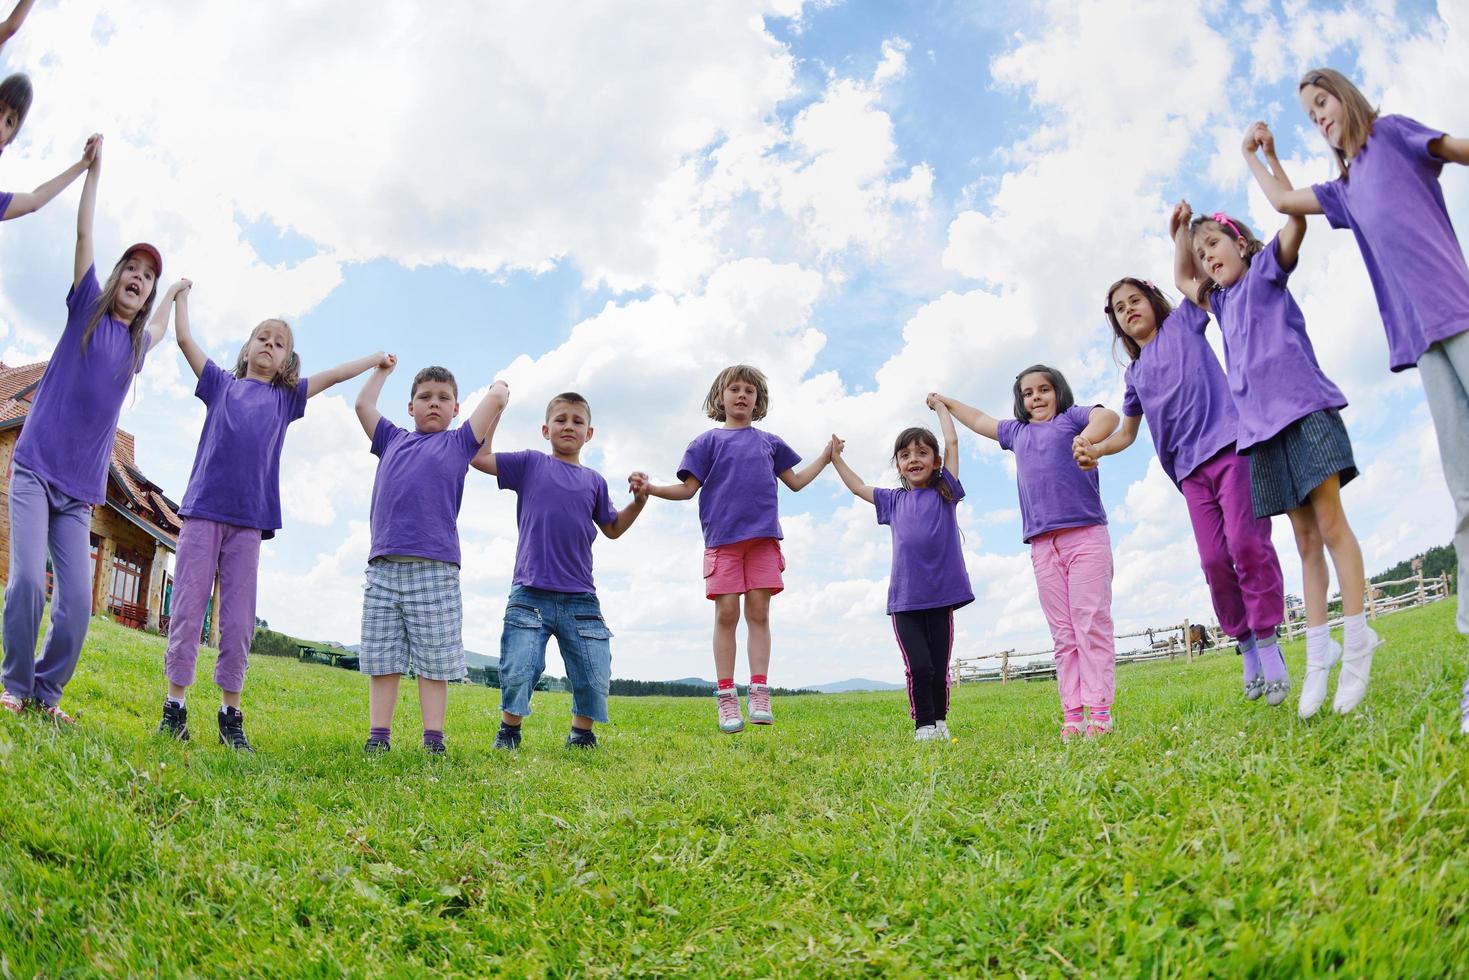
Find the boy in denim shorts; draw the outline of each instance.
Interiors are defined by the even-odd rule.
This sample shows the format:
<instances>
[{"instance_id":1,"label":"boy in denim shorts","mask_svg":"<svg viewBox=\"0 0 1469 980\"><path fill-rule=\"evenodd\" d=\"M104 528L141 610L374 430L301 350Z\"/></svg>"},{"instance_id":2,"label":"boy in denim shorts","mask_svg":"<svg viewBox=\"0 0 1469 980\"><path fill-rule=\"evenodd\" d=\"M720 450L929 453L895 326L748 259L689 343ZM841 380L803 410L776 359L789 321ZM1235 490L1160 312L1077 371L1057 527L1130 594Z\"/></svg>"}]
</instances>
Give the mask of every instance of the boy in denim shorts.
<instances>
[{"instance_id":1,"label":"boy in denim shorts","mask_svg":"<svg viewBox=\"0 0 1469 980\"><path fill-rule=\"evenodd\" d=\"M512 588L507 604L501 645L502 720L493 747L512 751L520 746L522 719L531 713L530 696L544 670L546 641L555 636L572 690L573 722L566 746L592 749L597 743L592 724L607 722L607 699L610 683L610 637L594 590L592 548L599 527L609 538L618 538L632 525L646 502L646 493L635 494L633 502L620 511L613 506L605 478L580 464L580 451L593 434L589 404L582 395L567 391L553 398L547 408L541 435L550 442L552 452L494 453L489 438L472 465L498 477L498 487L516 491L519 536Z\"/></svg>"},{"instance_id":2,"label":"boy in denim shorts","mask_svg":"<svg viewBox=\"0 0 1469 980\"><path fill-rule=\"evenodd\" d=\"M396 356L386 354L357 397L356 412L379 460L373 488L370 516L372 543L367 569L361 633L360 670L370 677L370 732L364 749L370 753L389 751L392 718L402 674L412 672L418 676L424 749L442 755L448 681L466 676L462 642L462 608L459 578L460 551L457 523L467 469L508 403L508 386L497 380L464 425L450 430L449 423L459 412L457 384L448 369L428 366L414 377L408 411L415 424L412 432L392 424L375 407L384 383L396 365Z\"/></svg>"}]
</instances>

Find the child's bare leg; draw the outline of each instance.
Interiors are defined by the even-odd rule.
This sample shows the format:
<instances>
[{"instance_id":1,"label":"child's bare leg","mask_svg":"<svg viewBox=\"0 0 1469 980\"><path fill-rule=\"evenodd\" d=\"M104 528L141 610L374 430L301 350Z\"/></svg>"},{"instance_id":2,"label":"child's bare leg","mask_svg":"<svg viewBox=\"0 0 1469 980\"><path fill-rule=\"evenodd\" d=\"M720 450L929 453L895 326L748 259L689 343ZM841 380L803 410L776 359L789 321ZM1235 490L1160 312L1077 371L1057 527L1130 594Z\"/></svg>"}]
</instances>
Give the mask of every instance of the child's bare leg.
<instances>
[{"instance_id":1,"label":"child's bare leg","mask_svg":"<svg viewBox=\"0 0 1469 980\"><path fill-rule=\"evenodd\" d=\"M1325 545L1312 505L1308 503L1287 512L1295 535L1298 552L1302 562L1303 592L1307 627L1324 626L1327 622L1327 595L1329 583L1329 575L1325 553Z\"/></svg>"},{"instance_id":2,"label":"child's bare leg","mask_svg":"<svg viewBox=\"0 0 1469 980\"><path fill-rule=\"evenodd\" d=\"M591 730L595 724L594 720L588 717L579 715L573 715L572 726L584 730Z\"/></svg>"},{"instance_id":3,"label":"child's bare leg","mask_svg":"<svg viewBox=\"0 0 1469 980\"><path fill-rule=\"evenodd\" d=\"M1332 476L1310 493L1310 500L1318 528L1337 574L1344 616L1353 616L1363 612L1365 588L1364 563L1359 543L1349 524L1341 504L1339 477Z\"/></svg>"},{"instance_id":4,"label":"child's bare leg","mask_svg":"<svg viewBox=\"0 0 1469 980\"><path fill-rule=\"evenodd\" d=\"M769 589L754 589L744 595L744 615L747 627L747 651L751 675L767 676L772 645L769 621L769 612L772 594Z\"/></svg>"},{"instance_id":5,"label":"child's bare leg","mask_svg":"<svg viewBox=\"0 0 1469 980\"><path fill-rule=\"evenodd\" d=\"M447 681L430 679L419 677L418 684L423 730L443 732L446 714L447 694Z\"/></svg>"},{"instance_id":6,"label":"child's bare leg","mask_svg":"<svg viewBox=\"0 0 1469 980\"><path fill-rule=\"evenodd\" d=\"M502 723L515 727L521 724L524 716L515 715L506 711L502 711Z\"/></svg>"},{"instance_id":7,"label":"child's bare leg","mask_svg":"<svg viewBox=\"0 0 1469 980\"><path fill-rule=\"evenodd\" d=\"M736 630L740 615L740 594L725 594L715 596L715 622L713 642L713 649L717 675L716 680L734 677L736 657Z\"/></svg>"},{"instance_id":8,"label":"child's bare leg","mask_svg":"<svg viewBox=\"0 0 1469 980\"><path fill-rule=\"evenodd\" d=\"M398 696L401 674L371 675L370 682L369 702L370 728L390 728Z\"/></svg>"}]
</instances>

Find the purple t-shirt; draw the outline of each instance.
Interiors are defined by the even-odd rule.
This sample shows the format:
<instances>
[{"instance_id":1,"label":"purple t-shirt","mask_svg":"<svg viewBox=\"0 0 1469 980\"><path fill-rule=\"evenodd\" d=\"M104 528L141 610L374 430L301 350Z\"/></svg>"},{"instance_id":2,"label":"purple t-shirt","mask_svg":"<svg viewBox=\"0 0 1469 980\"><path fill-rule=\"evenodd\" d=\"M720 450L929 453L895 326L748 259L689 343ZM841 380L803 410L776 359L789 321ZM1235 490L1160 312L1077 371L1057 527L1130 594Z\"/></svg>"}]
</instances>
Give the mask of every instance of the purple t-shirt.
<instances>
[{"instance_id":1,"label":"purple t-shirt","mask_svg":"<svg viewBox=\"0 0 1469 980\"><path fill-rule=\"evenodd\" d=\"M198 379L195 394L206 406L206 416L189 481L179 512L181 516L202 518L236 526L261 529L266 539L282 526L279 483L280 459L287 427L305 414L308 379L302 378L292 390L249 378L239 379L208 360Z\"/></svg>"},{"instance_id":2,"label":"purple t-shirt","mask_svg":"<svg viewBox=\"0 0 1469 980\"><path fill-rule=\"evenodd\" d=\"M1239 423L1225 374L1204 335L1209 314L1186 298L1161 324L1151 342L1141 348L1140 356L1126 368L1123 414L1131 418L1146 414L1150 432L1163 470L1178 485L1197 468L1235 441Z\"/></svg>"},{"instance_id":3,"label":"purple t-shirt","mask_svg":"<svg viewBox=\"0 0 1469 980\"><path fill-rule=\"evenodd\" d=\"M1093 406L1074 405L1048 422L1024 422L1014 419L1001 420L998 425L998 440L1001 447L1016 453L1017 481L1024 542L1055 530L1106 524L1107 520L1100 494L1098 469L1083 471L1078 467L1072 454L1072 441L1087 427Z\"/></svg>"},{"instance_id":4,"label":"purple t-shirt","mask_svg":"<svg viewBox=\"0 0 1469 980\"><path fill-rule=\"evenodd\" d=\"M494 454L499 488L517 492L517 520L519 536L512 584L556 592L575 593L594 593L592 548L599 526L614 522L619 514L612 502L606 480L591 468L566 462L540 451L528 451Z\"/></svg>"},{"instance_id":5,"label":"purple t-shirt","mask_svg":"<svg viewBox=\"0 0 1469 980\"><path fill-rule=\"evenodd\" d=\"M1288 289L1289 272L1279 264L1279 235L1255 256L1241 278L1225 289L1215 289L1208 295L1223 335L1229 385L1239 419L1236 448L1242 454L1257 444L1270 439L1292 423L1316 411L1343 408L1348 403L1340 390L1321 370L1306 330L1304 317Z\"/></svg>"},{"instance_id":6,"label":"purple t-shirt","mask_svg":"<svg viewBox=\"0 0 1469 980\"><path fill-rule=\"evenodd\" d=\"M482 444L468 424L433 433L404 430L383 417L378 421L370 451L380 459L373 486L370 516L372 543L369 560L385 555L418 557L460 564L460 552L457 523L467 469Z\"/></svg>"},{"instance_id":7,"label":"purple t-shirt","mask_svg":"<svg viewBox=\"0 0 1469 980\"><path fill-rule=\"evenodd\" d=\"M89 269L67 295L68 322L45 370L15 448L13 460L73 498L94 504L104 503L111 450L122 404L132 380L133 345L127 324L107 314L100 318L84 353L80 342L102 292L93 267Z\"/></svg>"},{"instance_id":8,"label":"purple t-shirt","mask_svg":"<svg viewBox=\"0 0 1469 980\"><path fill-rule=\"evenodd\" d=\"M10 205L13 199L13 193L9 192L0 192L0 220L4 220L4 217L7 213Z\"/></svg>"},{"instance_id":9,"label":"purple t-shirt","mask_svg":"<svg viewBox=\"0 0 1469 980\"><path fill-rule=\"evenodd\" d=\"M1444 162L1429 152L1428 143L1446 134L1398 114L1378 117L1365 144L1350 166L1349 177L1313 186L1314 192L1332 228L1351 228L1360 247L1376 296L1388 340L1391 371L1411 368L1431 344L1469 329L1469 270L1447 211L1439 179Z\"/></svg>"},{"instance_id":10,"label":"purple t-shirt","mask_svg":"<svg viewBox=\"0 0 1469 980\"><path fill-rule=\"evenodd\" d=\"M689 444L680 463L677 478L681 481L692 475L700 481L699 512L706 547L710 548L755 538L783 538L778 517L777 475L797 465L802 458L779 437L755 427L710 429L700 434Z\"/></svg>"},{"instance_id":11,"label":"purple t-shirt","mask_svg":"<svg viewBox=\"0 0 1469 980\"><path fill-rule=\"evenodd\" d=\"M963 606L973 601L974 596L964 561L956 514L958 501L965 496L961 483L944 468L937 477L946 483L954 499L946 501L937 489L929 487L909 489L873 488L877 523L890 526L892 539L892 561L887 603L887 614L912 610Z\"/></svg>"}]
</instances>

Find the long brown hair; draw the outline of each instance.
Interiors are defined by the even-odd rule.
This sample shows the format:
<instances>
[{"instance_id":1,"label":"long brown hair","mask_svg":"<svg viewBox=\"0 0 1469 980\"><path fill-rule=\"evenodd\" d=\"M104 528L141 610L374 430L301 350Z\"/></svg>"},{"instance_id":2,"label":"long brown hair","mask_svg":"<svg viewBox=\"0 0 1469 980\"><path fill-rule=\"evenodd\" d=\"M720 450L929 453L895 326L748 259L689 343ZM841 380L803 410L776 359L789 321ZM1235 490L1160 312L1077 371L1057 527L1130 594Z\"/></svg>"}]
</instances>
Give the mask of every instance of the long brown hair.
<instances>
[{"instance_id":1,"label":"long brown hair","mask_svg":"<svg viewBox=\"0 0 1469 980\"><path fill-rule=\"evenodd\" d=\"M1253 256L1264 250L1265 244L1254 233L1248 224L1237 218L1217 211L1216 216L1197 216L1192 219L1190 226L1190 242L1204 228L1211 225L1217 228L1232 241L1243 241L1247 244L1244 259L1246 266L1250 266ZM1209 280L1205 293L1222 288L1205 273L1205 278Z\"/></svg>"},{"instance_id":2,"label":"long brown hair","mask_svg":"<svg viewBox=\"0 0 1469 980\"><path fill-rule=\"evenodd\" d=\"M902 450L915 443L926 445L932 450L934 457L940 464L939 471L935 472L928 486L936 490L945 501L951 502L955 499L947 481L942 476L943 467L947 461L943 458L937 438L932 431L924 427L914 427L904 428L895 441L891 462L896 466L898 455ZM899 469L899 478L904 490L913 490L912 486L904 473Z\"/></svg>"},{"instance_id":3,"label":"long brown hair","mask_svg":"<svg viewBox=\"0 0 1469 980\"><path fill-rule=\"evenodd\" d=\"M269 318L258 324L240 350L233 372L235 378L245 378L248 374L248 351L250 342L261 328L269 324L277 324L284 330L289 344L288 355L284 365L271 380L273 386L290 390L296 388L300 379L300 360L294 349L294 334L289 324L281 318Z\"/></svg>"},{"instance_id":4,"label":"long brown hair","mask_svg":"<svg viewBox=\"0 0 1469 980\"><path fill-rule=\"evenodd\" d=\"M1347 179L1350 159L1356 156L1365 145L1378 115L1378 110L1374 108L1359 89L1340 72L1329 68L1319 68L1306 73L1298 83L1298 93L1308 85L1316 86L1339 100L1343 106L1345 115L1340 136L1341 148L1330 147L1336 159L1343 179Z\"/></svg>"},{"instance_id":5,"label":"long brown hair","mask_svg":"<svg viewBox=\"0 0 1469 980\"><path fill-rule=\"evenodd\" d=\"M1118 343L1126 351L1131 361L1135 361L1139 358L1141 349L1139 344L1121 328L1113 310L1112 299L1116 291L1125 285L1130 285L1139 290L1149 303L1155 316L1155 329L1159 327L1173 311L1172 305L1160 289L1148 281L1132 277L1123 277L1108 287L1104 309L1114 334L1113 354L1115 359Z\"/></svg>"},{"instance_id":6,"label":"long brown hair","mask_svg":"<svg viewBox=\"0 0 1469 980\"><path fill-rule=\"evenodd\" d=\"M704 402L703 408L709 418L722 422L727 420L722 401L723 389L736 380L747 383L756 388L756 397L751 416L752 421L759 421L767 415L769 404L768 383L765 375L758 368L745 364L736 364L722 370L712 384Z\"/></svg>"},{"instance_id":7,"label":"long brown hair","mask_svg":"<svg viewBox=\"0 0 1469 980\"><path fill-rule=\"evenodd\" d=\"M125 254L119 259L102 289L80 342L81 351L85 355L90 339L104 315L110 317L119 289L121 270L134 252ZM157 292L157 281L155 277L152 291L128 325L133 352L133 358L129 374L135 374L139 369L146 352L146 327Z\"/></svg>"}]
</instances>

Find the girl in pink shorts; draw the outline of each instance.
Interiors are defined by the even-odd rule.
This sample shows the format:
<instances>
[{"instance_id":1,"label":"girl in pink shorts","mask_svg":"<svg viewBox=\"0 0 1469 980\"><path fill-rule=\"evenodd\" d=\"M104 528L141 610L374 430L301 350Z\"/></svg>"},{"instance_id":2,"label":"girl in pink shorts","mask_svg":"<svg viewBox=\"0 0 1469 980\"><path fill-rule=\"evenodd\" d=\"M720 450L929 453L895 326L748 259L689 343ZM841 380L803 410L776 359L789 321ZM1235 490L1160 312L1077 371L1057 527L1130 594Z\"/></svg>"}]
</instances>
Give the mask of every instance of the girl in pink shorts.
<instances>
[{"instance_id":1,"label":"girl in pink shorts","mask_svg":"<svg viewBox=\"0 0 1469 980\"><path fill-rule=\"evenodd\" d=\"M688 500L701 490L699 509L705 544L703 564L706 597L715 602L714 655L717 678L716 698L720 730L728 734L742 731L745 725L735 685L736 631L741 616L741 595L748 636L750 675L748 710L752 724L774 724L767 676L771 647L769 613L770 597L783 589L784 560L779 543L782 536L778 515L776 478L797 492L811 482L830 461L830 446L801 471L794 468L802 458L777 436L752 426L768 412L769 398L766 376L757 368L741 364L724 369L712 384L703 406L708 417L724 424L698 435L687 447L677 473L680 483L662 486L647 484L640 473L630 478L636 493L645 487L649 495L671 500Z\"/></svg>"},{"instance_id":2,"label":"girl in pink shorts","mask_svg":"<svg viewBox=\"0 0 1469 980\"><path fill-rule=\"evenodd\" d=\"M935 395L961 423L1015 453L1024 540L1029 544L1041 605L1052 634L1063 720L1060 734L1064 741L1080 733L1096 737L1111 731L1114 688L1115 651L1111 610L1112 555L1096 469L1081 470L1073 454L1077 440L1093 445L1111 435L1118 424L1118 414L1101 406L1078 406L1062 373L1045 365L1034 365L1017 374L1013 390L1015 419L1000 420L948 397Z\"/></svg>"}]
</instances>

